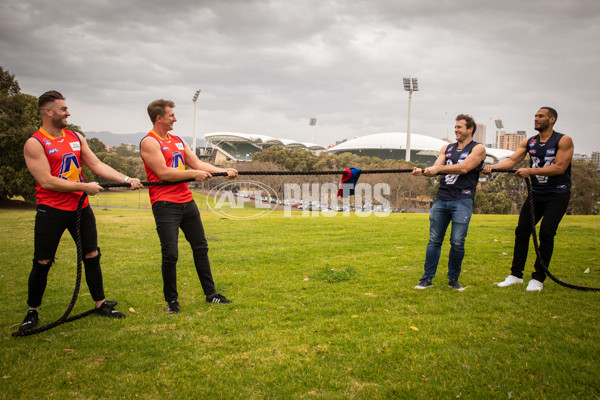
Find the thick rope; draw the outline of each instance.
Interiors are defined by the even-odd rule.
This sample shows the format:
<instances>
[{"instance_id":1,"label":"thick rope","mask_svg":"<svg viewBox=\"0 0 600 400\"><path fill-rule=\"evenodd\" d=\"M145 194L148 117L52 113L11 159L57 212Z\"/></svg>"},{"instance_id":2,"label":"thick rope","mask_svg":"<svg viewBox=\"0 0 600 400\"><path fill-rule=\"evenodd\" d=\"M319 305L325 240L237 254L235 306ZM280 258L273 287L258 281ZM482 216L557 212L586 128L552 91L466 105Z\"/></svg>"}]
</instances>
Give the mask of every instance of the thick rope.
<instances>
[{"instance_id":1,"label":"thick rope","mask_svg":"<svg viewBox=\"0 0 600 400\"><path fill-rule=\"evenodd\" d=\"M51 329L64 323L70 322L84 317L94 313L96 309L94 308L69 318L69 316L74 307L78 297L80 288L82 270L83 256L82 252L80 227L81 219L81 212L82 206L87 195L84 191L79 201L76 212L76 220L75 224L76 236L75 240L77 249L77 264L75 288L70 302L64 314L56 321L38 328L36 328L21 332L22 331L13 332L12 336L18 336L22 337L37 334Z\"/></svg>"},{"instance_id":2,"label":"thick rope","mask_svg":"<svg viewBox=\"0 0 600 400\"><path fill-rule=\"evenodd\" d=\"M80 288L83 257L81 245L80 226L81 208L87 195L84 191L78 203L76 214L76 234L77 256L77 270L75 287L71 301L65 313L56 321L47 325L22 332L18 331L11 334L14 336L28 336L46 331L64 323L73 321L95 313L96 309L94 308L77 315L70 317L69 316L76 303ZM528 194L527 200L530 206L530 212L532 224L532 233L535 251L548 276L554 281L560 285L574 289L589 291L600 291L600 288L592 288L579 286L566 283L559 280L552 275L542 258L539 249L535 227L536 225L533 204L533 197L530 180L526 179ZM238 175L252 175L257 176L278 175L282 176L287 175L337 175L347 173L342 170L340 171L238 171ZM406 173L411 173L414 169L381 169L377 170L361 170L361 174ZM195 181L194 178L182 181L174 182L142 182L142 186L152 186L171 185ZM130 187L130 183L112 183L99 185L105 188ZM517 170L503 169L492 169L492 172L501 173L513 173ZM227 172L213 172L211 176L228 176Z\"/></svg>"},{"instance_id":3,"label":"thick rope","mask_svg":"<svg viewBox=\"0 0 600 400\"><path fill-rule=\"evenodd\" d=\"M346 173L344 170L334 170L332 171L238 171L238 175L338 175ZM390 169L368 170L361 170L361 174L372 174L395 173L409 173L413 171L412 167L411 169ZM227 172L217 172L215 173L211 173L212 176L227 176Z\"/></svg>"},{"instance_id":4,"label":"thick rope","mask_svg":"<svg viewBox=\"0 0 600 400\"><path fill-rule=\"evenodd\" d=\"M71 322L95 313L96 309L95 307L77 315L70 317L69 316L73 309L78 298L80 288L82 271L83 255L81 244L81 234L80 230L81 218L81 212L83 204L88 195L84 192L79 200L76 211L76 220L75 225L76 235L75 239L77 251L77 260L76 279L74 291L70 302L64 314L56 321L40 327L24 331L16 331L11 334L15 337L23 337L41 333L54 328L64 323ZM143 186L160 185L171 185L191 181L191 180L179 182L143 182ZM99 185L104 188L127 187L131 187L130 183L110 183ZM116 303L111 301L112 305Z\"/></svg>"},{"instance_id":5,"label":"thick rope","mask_svg":"<svg viewBox=\"0 0 600 400\"><path fill-rule=\"evenodd\" d=\"M530 178L525 179L527 187L528 195L526 201L529 206L529 210L532 228L532 233L534 248L538 259L540 263L544 268L546 273L553 281L562 286L567 287L573 289L585 291L592 291L599 292L600 288L594 288L575 285L563 282L554 276L549 270L548 266L542 258L538 243L536 231L536 223L534 211L533 197L533 193Z\"/></svg>"}]
</instances>

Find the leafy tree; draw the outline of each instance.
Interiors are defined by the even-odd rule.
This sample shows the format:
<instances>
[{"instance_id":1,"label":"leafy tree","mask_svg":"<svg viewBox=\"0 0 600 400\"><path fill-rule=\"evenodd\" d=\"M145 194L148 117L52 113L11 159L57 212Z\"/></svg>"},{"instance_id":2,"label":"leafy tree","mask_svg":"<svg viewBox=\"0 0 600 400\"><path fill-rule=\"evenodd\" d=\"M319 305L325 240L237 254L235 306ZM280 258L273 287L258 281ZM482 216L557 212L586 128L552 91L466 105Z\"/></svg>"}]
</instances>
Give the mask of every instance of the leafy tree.
<instances>
[{"instance_id":1,"label":"leafy tree","mask_svg":"<svg viewBox=\"0 0 600 400\"><path fill-rule=\"evenodd\" d=\"M41 122L37 109L37 99L33 96L21 93L18 82L12 74L0 67L0 154L3 154L0 158L0 200L4 200L17 195L22 195L25 199L30 201L34 199L34 192L35 182L32 176L28 173L23 155L23 147L26 141L37 129Z\"/></svg>"},{"instance_id":2,"label":"leafy tree","mask_svg":"<svg viewBox=\"0 0 600 400\"><path fill-rule=\"evenodd\" d=\"M128 176L142 180L146 179L145 171L141 157L138 156L134 157L123 157L115 153L102 152L96 154L100 161L110 166L116 170ZM86 181L95 181L101 183L107 183L111 182L90 172L90 177L86 176Z\"/></svg>"},{"instance_id":3,"label":"leafy tree","mask_svg":"<svg viewBox=\"0 0 600 400\"><path fill-rule=\"evenodd\" d=\"M124 157L139 157L139 153L136 148L137 147L127 144L123 144L123 143L120 145L115 147L110 151L117 153L119 156Z\"/></svg>"},{"instance_id":4,"label":"leafy tree","mask_svg":"<svg viewBox=\"0 0 600 400\"><path fill-rule=\"evenodd\" d=\"M260 162L269 162L280 165L291 171L311 171L315 169L318 159L312 152L298 148L292 149L284 148L276 146L273 146L263 151L253 155L253 160Z\"/></svg>"},{"instance_id":5,"label":"leafy tree","mask_svg":"<svg viewBox=\"0 0 600 400\"><path fill-rule=\"evenodd\" d=\"M491 192L477 191L474 206L474 212L480 214L509 214L513 212L514 208L513 201L503 192Z\"/></svg>"},{"instance_id":6,"label":"leafy tree","mask_svg":"<svg viewBox=\"0 0 600 400\"><path fill-rule=\"evenodd\" d=\"M574 160L572 163L572 182L571 197L567 212L569 214L579 214L577 215L590 214L597 215L599 211L600 193L600 175L598 175L594 167L590 162L581 160Z\"/></svg>"},{"instance_id":7,"label":"leafy tree","mask_svg":"<svg viewBox=\"0 0 600 400\"><path fill-rule=\"evenodd\" d=\"M100 139L96 138L90 138L86 140L90 149L93 153L97 154L101 152L106 152L106 146Z\"/></svg>"}]
</instances>

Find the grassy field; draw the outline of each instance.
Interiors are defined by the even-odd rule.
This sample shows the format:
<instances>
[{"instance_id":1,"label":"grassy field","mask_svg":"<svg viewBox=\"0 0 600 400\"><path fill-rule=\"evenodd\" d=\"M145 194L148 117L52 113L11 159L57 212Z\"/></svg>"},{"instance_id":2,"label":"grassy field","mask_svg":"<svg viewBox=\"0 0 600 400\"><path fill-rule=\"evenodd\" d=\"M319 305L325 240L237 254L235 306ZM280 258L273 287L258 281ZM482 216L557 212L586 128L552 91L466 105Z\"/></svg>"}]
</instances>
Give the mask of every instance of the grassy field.
<instances>
[{"instance_id":1,"label":"grassy field","mask_svg":"<svg viewBox=\"0 0 600 400\"><path fill-rule=\"evenodd\" d=\"M387 217L304 217L298 211L288 218L278 211L256 220L227 219L207 210L201 212L210 247L211 262L217 289L235 302L230 305L206 303L194 270L190 248L181 235L178 280L182 313L175 315L165 314L160 271L160 249L150 209L106 208L123 196L125 207L147 199L147 193L101 194L95 207L107 298L120 301L117 308L128 315L124 321L91 316L31 337L12 338L26 311L27 281L32 259L34 211L0 210L0 324L2 328L0 399L40 398L107 399L133 398L302 399L466 398L471 399L600 399L600 294L566 289L547 279L542 293L527 293L523 284L501 289L494 285L509 273L516 216L473 216L460 282L468 289L461 293L446 287L447 241L433 289L422 291L412 289L421 277L428 234L428 214L394 214ZM559 227L551 270L566 282L600 288L600 216L566 216ZM77 252L68 234L64 235L39 314L43 324L52 322L64 312L73 291ZM93 307L84 282L74 314ZM526 277L532 272L533 257L529 258ZM206 204L199 195L198 204L204 210Z\"/></svg>"}]
</instances>

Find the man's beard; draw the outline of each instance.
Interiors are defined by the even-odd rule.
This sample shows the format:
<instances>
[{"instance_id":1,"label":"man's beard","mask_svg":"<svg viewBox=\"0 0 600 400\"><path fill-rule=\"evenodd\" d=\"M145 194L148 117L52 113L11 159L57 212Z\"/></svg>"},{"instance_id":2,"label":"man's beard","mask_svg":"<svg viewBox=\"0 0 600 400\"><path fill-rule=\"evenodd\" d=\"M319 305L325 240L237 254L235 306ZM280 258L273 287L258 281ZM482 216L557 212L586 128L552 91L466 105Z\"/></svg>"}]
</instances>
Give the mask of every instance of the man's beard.
<instances>
[{"instance_id":1,"label":"man's beard","mask_svg":"<svg viewBox=\"0 0 600 400\"><path fill-rule=\"evenodd\" d=\"M549 123L540 123L540 125L539 126L534 128L536 131L541 132L545 130L549 127Z\"/></svg>"},{"instance_id":2,"label":"man's beard","mask_svg":"<svg viewBox=\"0 0 600 400\"><path fill-rule=\"evenodd\" d=\"M59 129L64 129L67 125L64 121L63 117L57 116L56 116L52 119L52 123L54 126L55 127Z\"/></svg>"}]
</instances>

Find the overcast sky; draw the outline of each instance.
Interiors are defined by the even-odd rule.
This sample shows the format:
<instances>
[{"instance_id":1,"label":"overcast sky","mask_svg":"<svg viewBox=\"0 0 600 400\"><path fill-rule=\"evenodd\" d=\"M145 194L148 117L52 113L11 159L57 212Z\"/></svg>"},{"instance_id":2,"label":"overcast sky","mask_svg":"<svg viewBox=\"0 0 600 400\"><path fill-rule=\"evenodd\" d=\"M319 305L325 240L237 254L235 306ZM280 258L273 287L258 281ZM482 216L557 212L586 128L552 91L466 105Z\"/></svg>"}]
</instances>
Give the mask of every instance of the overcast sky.
<instances>
[{"instance_id":1,"label":"overcast sky","mask_svg":"<svg viewBox=\"0 0 600 400\"><path fill-rule=\"evenodd\" d=\"M560 114L555 129L573 137L577 154L600 150L600 2L596 0L463 0L324 0L268 1L256 0L172 1L139 0L119 1L101 0L4 0L0 17L0 65L15 75L23 92L37 96L52 88L64 93L72 115L70 121L89 131L124 133L147 132L151 127L145 108L153 99L166 98L176 102L175 135L192 136L194 110L192 98L196 89L202 90L197 102L197 136L222 131L262 134L296 140L328 145L342 139L376 133L407 131L408 93L403 90L402 77L418 77L419 90L413 94L411 132L442 138L453 137L454 116L466 112L487 126L487 142L492 143L495 132L492 120L501 118L507 130L526 130L533 135L533 114L542 105L554 106ZM312 132L307 122L314 116L318 121Z\"/></svg>"}]
</instances>

